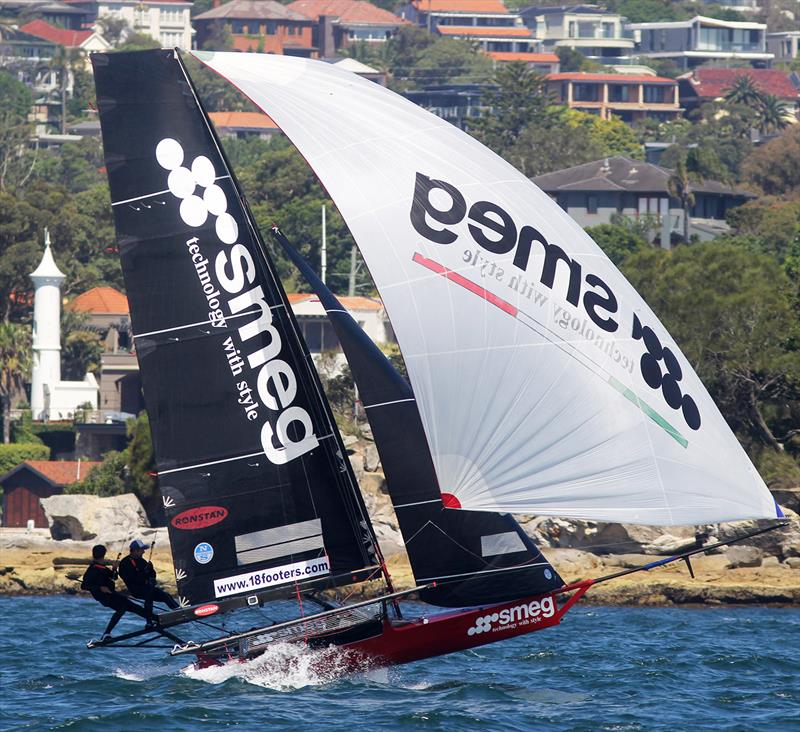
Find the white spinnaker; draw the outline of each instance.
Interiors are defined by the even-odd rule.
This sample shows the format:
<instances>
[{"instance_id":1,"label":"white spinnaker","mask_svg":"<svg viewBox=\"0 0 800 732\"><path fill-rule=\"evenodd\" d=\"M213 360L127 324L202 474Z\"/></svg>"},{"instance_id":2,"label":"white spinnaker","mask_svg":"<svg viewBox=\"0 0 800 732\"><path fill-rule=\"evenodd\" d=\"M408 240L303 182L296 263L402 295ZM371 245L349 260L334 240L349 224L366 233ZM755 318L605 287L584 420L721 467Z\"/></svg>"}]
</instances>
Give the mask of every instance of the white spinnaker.
<instances>
[{"instance_id":1,"label":"white spinnaker","mask_svg":"<svg viewBox=\"0 0 800 732\"><path fill-rule=\"evenodd\" d=\"M335 202L353 234L379 290L404 355L443 493L451 493L464 509L505 511L632 523L687 524L777 516L772 497L681 351L646 304L581 227L521 173L462 131L382 87L321 62L275 55L199 52L197 57L230 81L273 118L307 160Z\"/></svg>"}]
</instances>

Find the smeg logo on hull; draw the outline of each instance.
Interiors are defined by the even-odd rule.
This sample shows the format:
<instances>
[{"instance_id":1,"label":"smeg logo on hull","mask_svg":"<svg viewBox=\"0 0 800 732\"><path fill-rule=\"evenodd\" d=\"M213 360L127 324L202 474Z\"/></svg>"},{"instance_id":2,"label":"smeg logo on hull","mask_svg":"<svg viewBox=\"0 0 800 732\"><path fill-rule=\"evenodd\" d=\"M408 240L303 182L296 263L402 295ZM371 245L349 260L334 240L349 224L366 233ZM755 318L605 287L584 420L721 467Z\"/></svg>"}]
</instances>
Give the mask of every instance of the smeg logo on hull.
<instances>
[{"instance_id":1,"label":"smeg logo on hull","mask_svg":"<svg viewBox=\"0 0 800 732\"><path fill-rule=\"evenodd\" d=\"M170 523L174 528L184 530L191 530L205 528L221 522L227 517L229 512L226 508L217 506L203 506L189 509L173 517Z\"/></svg>"}]
</instances>

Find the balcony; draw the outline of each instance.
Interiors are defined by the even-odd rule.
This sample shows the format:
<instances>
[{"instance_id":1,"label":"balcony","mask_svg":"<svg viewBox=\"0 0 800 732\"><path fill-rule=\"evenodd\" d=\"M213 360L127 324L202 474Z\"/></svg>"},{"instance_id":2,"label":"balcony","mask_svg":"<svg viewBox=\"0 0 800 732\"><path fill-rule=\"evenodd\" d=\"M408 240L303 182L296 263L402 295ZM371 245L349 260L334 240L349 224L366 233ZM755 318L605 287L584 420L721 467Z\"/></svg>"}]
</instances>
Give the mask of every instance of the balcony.
<instances>
[{"instance_id":1,"label":"balcony","mask_svg":"<svg viewBox=\"0 0 800 732\"><path fill-rule=\"evenodd\" d=\"M705 51L731 53L765 53L764 45L761 43L748 43L724 42L701 42L697 43L694 50L701 51Z\"/></svg>"}]
</instances>

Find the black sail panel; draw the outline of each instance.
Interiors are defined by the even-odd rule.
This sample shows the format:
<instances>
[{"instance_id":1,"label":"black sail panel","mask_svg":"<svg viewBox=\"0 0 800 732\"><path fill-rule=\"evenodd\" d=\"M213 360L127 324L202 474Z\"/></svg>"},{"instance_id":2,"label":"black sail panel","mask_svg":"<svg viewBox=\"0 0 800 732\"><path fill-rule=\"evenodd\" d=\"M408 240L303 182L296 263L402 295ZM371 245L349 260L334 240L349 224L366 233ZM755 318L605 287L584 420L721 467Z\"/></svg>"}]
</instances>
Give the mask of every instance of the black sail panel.
<instances>
[{"instance_id":1,"label":"black sail panel","mask_svg":"<svg viewBox=\"0 0 800 732\"><path fill-rule=\"evenodd\" d=\"M550 591L563 585L562 579L510 514L454 510L445 508L412 389L282 234L274 229L275 236L319 297L336 332L351 369L373 433L414 576L419 584L436 582L436 586L421 592L422 599L432 604L454 607L500 602Z\"/></svg>"},{"instance_id":2,"label":"black sail panel","mask_svg":"<svg viewBox=\"0 0 800 732\"><path fill-rule=\"evenodd\" d=\"M108 177L138 359L182 605L272 591L276 593L348 583L372 574L377 566L372 531L350 469L284 293L208 121L173 50L92 55Z\"/></svg>"}]
</instances>

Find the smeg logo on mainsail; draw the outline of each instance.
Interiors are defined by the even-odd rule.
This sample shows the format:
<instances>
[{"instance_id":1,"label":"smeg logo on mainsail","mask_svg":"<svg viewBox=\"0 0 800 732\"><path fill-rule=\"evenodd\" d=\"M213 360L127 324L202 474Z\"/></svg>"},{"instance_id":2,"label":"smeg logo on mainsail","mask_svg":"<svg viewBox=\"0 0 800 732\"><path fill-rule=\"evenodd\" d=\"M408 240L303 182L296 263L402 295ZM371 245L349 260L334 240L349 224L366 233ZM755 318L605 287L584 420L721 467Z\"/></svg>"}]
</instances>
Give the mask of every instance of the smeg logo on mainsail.
<instances>
[{"instance_id":1,"label":"smeg logo on mainsail","mask_svg":"<svg viewBox=\"0 0 800 732\"><path fill-rule=\"evenodd\" d=\"M609 333L617 332L620 326L615 314L620 310L617 297L608 284L591 271L584 275L581 263L571 257L558 245L547 241L543 234L530 225L518 226L509 213L497 204L489 201L477 201L468 207L465 197L453 184L417 172L410 217L414 229L428 240L441 245L452 245L460 236L451 228L467 220L467 227L473 241L485 251L498 255L514 253L512 265L525 273L528 269L533 245L543 248L544 257L539 283L553 291L558 263L567 268L569 274L565 298L575 308L581 307L596 326ZM683 393L680 384L682 372L675 354L667 347L663 347L654 331L641 323L634 313L631 338L642 341L646 349L640 360L640 371L645 382L652 390L658 390L668 407L681 412L688 427L697 431L701 424L700 414L693 397Z\"/></svg>"},{"instance_id":2,"label":"smeg logo on mainsail","mask_svg":"<svg viewBox=\"0 0 800 732\"><path fill-rule=\"evenodd\" d=\"M167 183L169 191L180 200L179 214L184 224L195 229L204 226L210 216L215 216L214 229L218 241L231 249L218 251L212 265L204 254L201 240L196 235L186 240L186 249L209 307L208 320L214 328L228 328L228 320L237 317L242 324L222 343L223 353L235 381L244 420L257 421L262 404L270 413L279 413L275 420L264 419L260 433L260 440L266 457L274 464L284 464L314 449L318 444L311 418L306 410L293 402L297 393L297 378L291 366L279 357L283 346L280 332L273 323L273 312L260 284L255 284L258 269L247 247L238 242L239 228L235 218L228 211L228 202L224 190L216 183L217 175L211 160L202 155L195 158L188 167L184 165L185 151L176 139L164 138L156 145L155 154L158 164L168 172ZM255 376L255 388L247 382L245 368ZM221 290L231 296L223 306Z\"/></svg>"}]
</instances>

